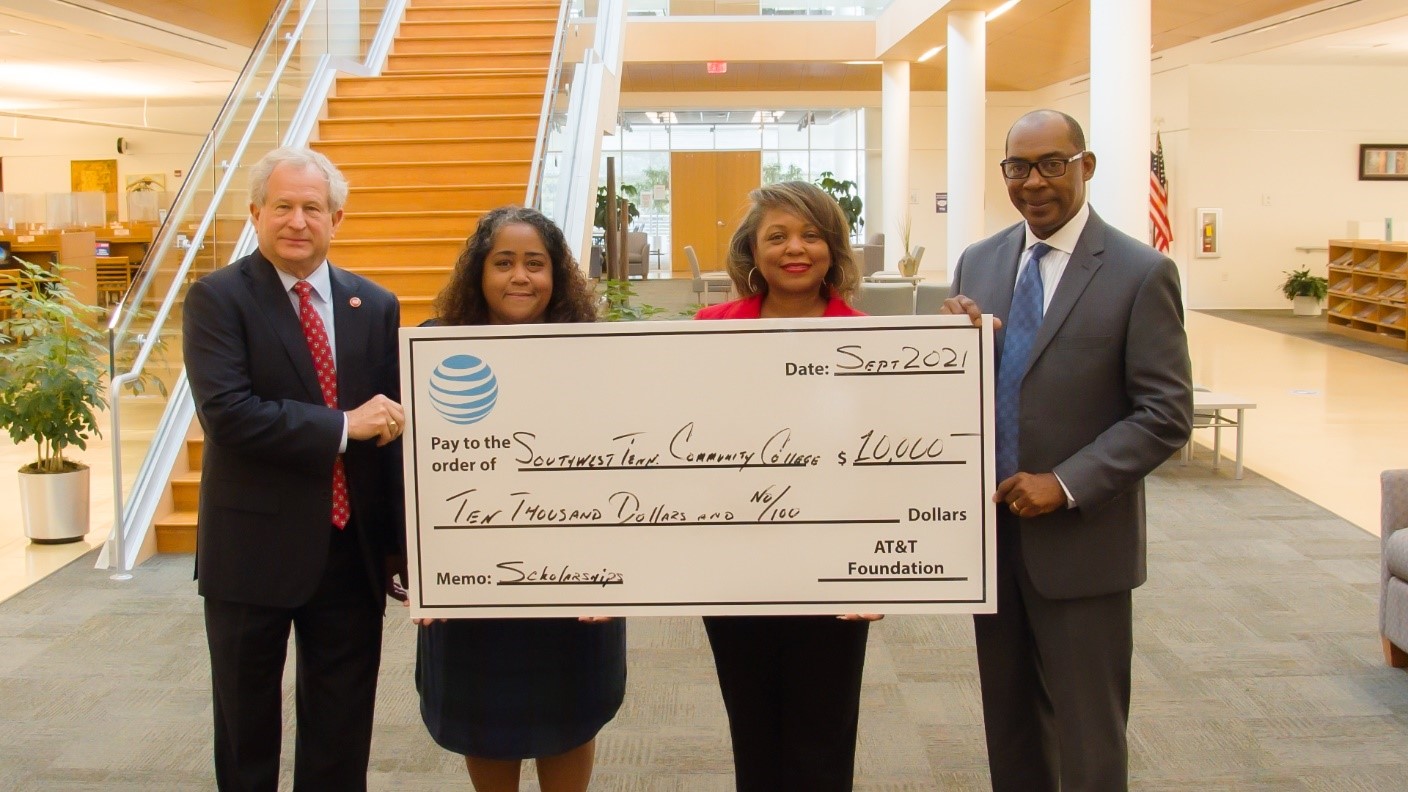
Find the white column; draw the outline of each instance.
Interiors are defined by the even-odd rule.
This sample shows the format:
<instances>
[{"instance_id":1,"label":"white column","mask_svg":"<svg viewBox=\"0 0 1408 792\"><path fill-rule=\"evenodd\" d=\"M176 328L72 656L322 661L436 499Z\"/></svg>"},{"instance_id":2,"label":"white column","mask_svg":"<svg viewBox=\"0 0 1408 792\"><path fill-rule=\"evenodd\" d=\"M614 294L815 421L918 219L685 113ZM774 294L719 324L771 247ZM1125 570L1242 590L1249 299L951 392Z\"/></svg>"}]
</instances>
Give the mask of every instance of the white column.
<instances>
[{"instance_id":1,"label":"white column","mask_svg":"<svg viewBox=\"0 0 1408 792\"><path fill-rule=\"evenodd\" d=\"M947 231L947 271L951 280L955 263L966 247L983 238L985 227L985 186L984 169L997 167L996 163L988 161L985 142L986 62L986 44L984 12L965 10L948 13L947 60L947 160L949 204Z\"/></svg>"},{"instance_id":2,"label":"white column","mask_svg":"<svg viewBox=\"0 0 1408 792\"><path fill-rule=\"evenodd\" d=\"M904 252L899 242L899 232L903 221L910 208L908 202L908 173L910 158L910 65L908 61L884 61L882 67L882 81L883 201L882 210L883 226L879 228L866 228L867 234L881 232L885 233L885 270L898 270L898 261Z\"/></svg>"},{"instance_id":3,"label":"white column","mask_svg":"<svg viewBox=\"0 0 1408 792\"><path fill-rule=\"evenodd\" d=\"M1137 239L1148 240L1148 213L1151 95L1151 0L1091 0L1091 43L1091 69L1090 124L1087 132L1089 148L1097 154L1098 167L1090 189L1090 202L1103 219Z\"/></svg>"}]
</instances>

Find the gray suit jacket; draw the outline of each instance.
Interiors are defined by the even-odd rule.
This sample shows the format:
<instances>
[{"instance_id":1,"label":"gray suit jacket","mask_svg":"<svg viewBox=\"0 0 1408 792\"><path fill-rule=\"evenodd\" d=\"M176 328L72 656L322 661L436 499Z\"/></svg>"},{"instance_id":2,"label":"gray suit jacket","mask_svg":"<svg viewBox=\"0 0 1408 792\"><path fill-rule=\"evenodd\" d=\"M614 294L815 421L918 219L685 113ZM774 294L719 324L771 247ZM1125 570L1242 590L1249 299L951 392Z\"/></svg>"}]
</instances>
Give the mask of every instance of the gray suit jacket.
<instances>
[{"instance_id":1,"label":"gray suit jacket","mask_svg":"<svg viewBox=\"0 0 1408 792\"><path fill-rule=\"evenodd\" d=\"M1021 521L1022 555L1031 579L1042 596L1059 599L1093 596L1135 588L1146 580L1144 477L1186 443L1191 431L1192 400L1191 373L1177 271L1173 263L1153 249L1106 224L1092 211L1043 319L1021 387L1019 470L1030 473L1055 472L1069 489L1077 507ZM966 249L955 269L953 291L972 298L984 312L1007 320L1026 227L1020 223ZM1002 356L1003 332L996 336L996 355Z\"/></svg>"}]
</instances>

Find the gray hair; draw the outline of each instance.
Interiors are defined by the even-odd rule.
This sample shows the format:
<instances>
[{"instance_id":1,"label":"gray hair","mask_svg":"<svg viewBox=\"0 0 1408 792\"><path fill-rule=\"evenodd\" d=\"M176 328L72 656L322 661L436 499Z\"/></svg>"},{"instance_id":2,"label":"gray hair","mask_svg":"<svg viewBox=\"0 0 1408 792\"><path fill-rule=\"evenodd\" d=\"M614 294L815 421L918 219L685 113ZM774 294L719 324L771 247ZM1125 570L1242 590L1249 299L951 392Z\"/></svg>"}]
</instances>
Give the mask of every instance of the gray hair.
<instances>
[{"instance_id":1,"label":"gray hair","mask_svg":"<svg viewBox=\"0 0 1408 792\"><path fill-rule=\"evenodd\" d=\"M278 166L287 164L302 169L315 169L323 175L328 185L329 212L335 212L341 209L347 200L349 189L347 180L339 170L325 155L307 148L297 147L281 147L268 152L250 169L250 203L262 207L267 199L268 182L273 172Z\"/></svg>"}]
</instances>

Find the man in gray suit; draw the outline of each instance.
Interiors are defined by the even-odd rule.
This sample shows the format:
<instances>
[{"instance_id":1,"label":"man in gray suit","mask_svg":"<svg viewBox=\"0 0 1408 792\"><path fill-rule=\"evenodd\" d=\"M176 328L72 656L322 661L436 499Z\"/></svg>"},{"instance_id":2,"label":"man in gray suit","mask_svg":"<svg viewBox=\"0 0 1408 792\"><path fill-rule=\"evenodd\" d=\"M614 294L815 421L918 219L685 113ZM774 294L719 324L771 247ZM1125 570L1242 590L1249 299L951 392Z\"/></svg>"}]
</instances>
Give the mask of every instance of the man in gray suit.
<instances>
[{"instance_id":1,"label":"man in gray suit","mask_svg":"<svg viewBox=\"0 0 1408 792\"><path fill-rule=\"evenodd\" d=\"M1062 113L1039 109L1020 118L1009 131L1003 171L1011 201L1026 220L966 249L956 267L946 313L993 314L999 319L996 433L998 528L998 613L974 617L990 768L995 792L1106 792L1128 788L1127 743L1132 647L1131 591L1146 580L1144 477L1186 443L1191 429L1191 377L1177 270L1168 258L1103 222L1086 204L1086 186L1097 165L1077 121Z\"/></svg>"}]
</instances>

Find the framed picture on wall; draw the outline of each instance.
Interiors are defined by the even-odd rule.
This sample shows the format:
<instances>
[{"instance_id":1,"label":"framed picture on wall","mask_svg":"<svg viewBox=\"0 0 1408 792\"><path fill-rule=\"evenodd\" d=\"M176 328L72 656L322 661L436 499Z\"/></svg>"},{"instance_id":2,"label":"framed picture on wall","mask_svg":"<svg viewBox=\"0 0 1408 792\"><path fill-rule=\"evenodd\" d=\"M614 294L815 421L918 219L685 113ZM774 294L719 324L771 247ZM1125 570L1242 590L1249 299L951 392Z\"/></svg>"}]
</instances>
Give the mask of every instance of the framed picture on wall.
<instances>
[{"instance_id":1,"label":"framed picture on wall","mask_svg":"<svg viewBox=\"0 0 1408 792\"><path fill-rule=\"evenodd\" d=\"M1359 148L1359 180L1408 180L1408 144L1361 144Z\"/></svg>"}]
</instances>

